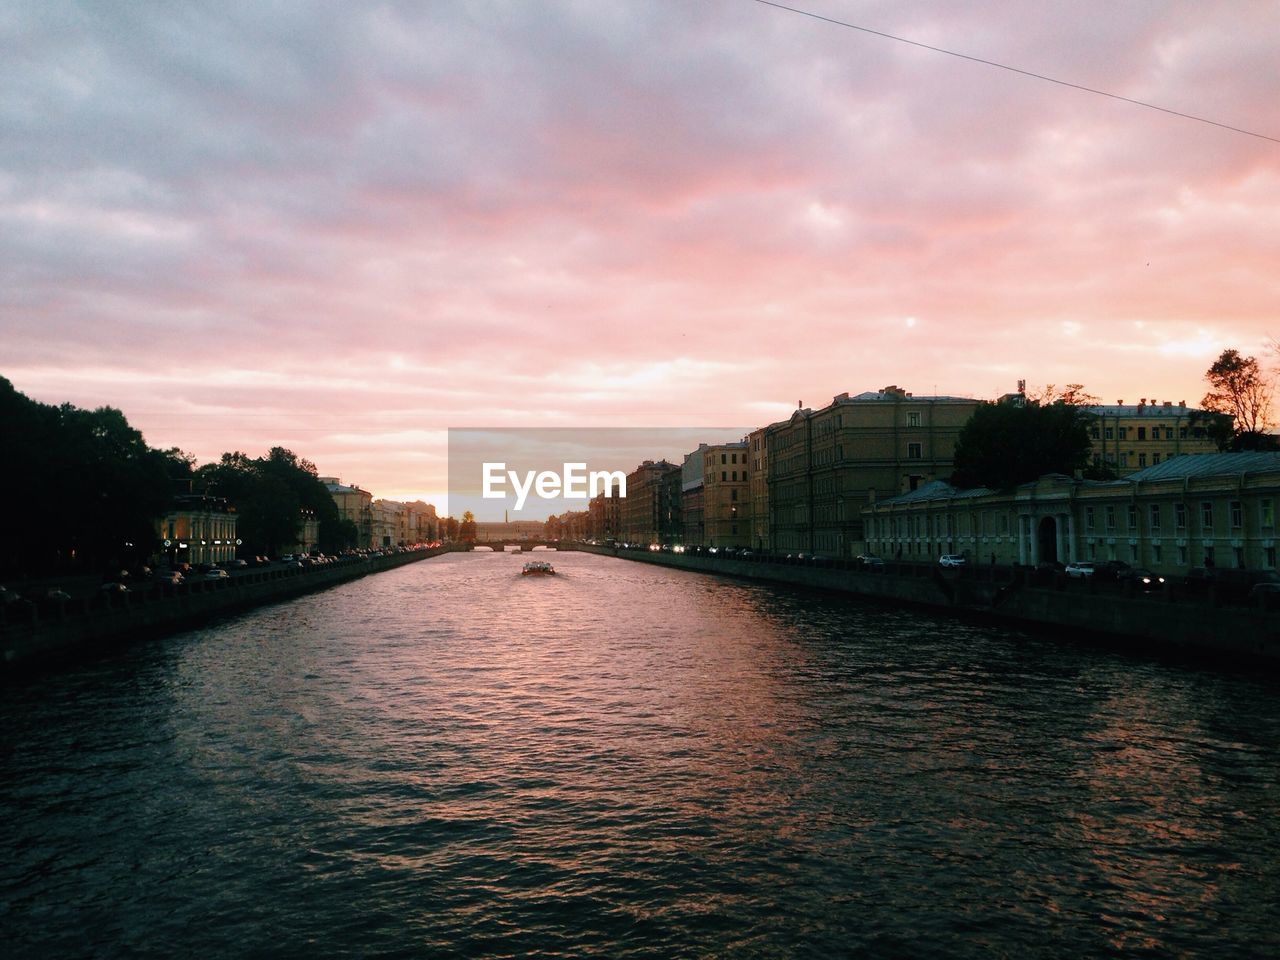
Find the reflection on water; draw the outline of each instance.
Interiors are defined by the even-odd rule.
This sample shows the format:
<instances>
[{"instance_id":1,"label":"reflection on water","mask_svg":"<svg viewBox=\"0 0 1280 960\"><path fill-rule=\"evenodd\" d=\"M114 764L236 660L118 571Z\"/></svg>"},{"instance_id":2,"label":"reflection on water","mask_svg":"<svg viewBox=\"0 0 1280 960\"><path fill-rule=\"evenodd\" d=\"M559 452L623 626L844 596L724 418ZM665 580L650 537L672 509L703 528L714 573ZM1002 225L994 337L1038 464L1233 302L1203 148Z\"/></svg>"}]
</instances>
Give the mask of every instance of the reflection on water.
<instances>
[{"instance_id":1,"label":"reflection on water","mask_svg":"<svg viewBox=\"0 0 1280 960\"><path fill-rule=\"evenodd\" d=\"M520 578L520 555L444 556L4 690L0 814L7 827L0 912L6 955L711 956L949 955L1263 955L1280 951L1276 822L1280 797L1280 718L1274 678L1216 673L816 594L738 583L589 555L556 555L556 578Z\"/></svg>"}]
</instances>

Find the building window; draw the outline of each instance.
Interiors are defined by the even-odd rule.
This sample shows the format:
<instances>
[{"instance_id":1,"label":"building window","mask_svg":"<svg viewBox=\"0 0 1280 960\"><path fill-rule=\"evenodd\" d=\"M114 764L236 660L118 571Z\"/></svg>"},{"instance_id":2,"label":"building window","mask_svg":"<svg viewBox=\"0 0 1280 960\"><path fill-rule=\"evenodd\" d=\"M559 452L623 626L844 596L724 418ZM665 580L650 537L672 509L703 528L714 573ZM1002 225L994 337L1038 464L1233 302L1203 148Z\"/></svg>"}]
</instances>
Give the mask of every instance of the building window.
<instances>
[{"instance_id":1,"label":"building window","mask_svg":"<svg viewBox=\"0 0 1280 960\"><path fill-rule=\"evenodd\" d=\"M1239 569L1244 569L1245 565L1244 560L1244 554L1243 547L1235 546L1233 549L1233 554L1234 566Z\"/></svg>"},{"instance_id":2,"label":"building window","mask_svg":"<svg viewBox=\"0 0 1280 960\"><path fill-rule=\"evenodd\" d=\"M1161 563L1161 544L1156 543L1151 545L1151 552L1152 562L1157 565Z\"/></svg>"},{"instance_id":3,"label":"building window","mask_svg":"<svg viewBox=\"0 0 1280 960\"><path fill-rule=\"evenodd\" d=\"M1161 524L1160 504L1152 504L1149 509L1150 531L1154 534L1160 530Z\"/></svg>"},{"instance_id":4,"label":"building window","mask_svg":"<svg viewBox=\"0 0 1280 960\"><path fill-rule=\"evenodd\" d=\"M1180 427L1178 434L1180 439L1186 439L1188 435L1188 431L1186 427Z\"/></svg>"},{"instance_id":5,"label":"building window","mask_svg":"<svg viewBox=\"0 0 1280 960\"><path fill-rule=\"evenodd\" d=\"M731 501L737 502L738 498L738 492L739 492L737 488L731 488Z\"/></svg>"},{"instance_id":6,"label":"building window","mask_svg":"<svg viewBox=\"0 0 1280 960\"><path fill-rule=\"evenodd\" d=\"M1121 426L1118 428L1119 440L1126 440L1127 436L1128 428L1125 426Z\"/></svg>"},{"instance_id":7,"label":"building window","mask_svg":"<svg viewBox=\"0 0 1280 960\"><path fill-rule=\"evenodd\" d=\"M1187 518L1186 515L1186 508L1184 504L1179 503L1175 505L1175 529L1179 531L1185 531Z\"/></svg>"},{"instance_id":8,"label":"building window","mask_svg":"<svg viewBox=\"0 0 1280 960\"><path fill-rule=\"evenodd\" d=\"M1095 517L1094 512L1094 508L1088 505L1085 509L1085 529L1091 532L1094 528Z\"/></svg>"},{"instance_id":9,"label":"building window","mask_svg":"<svg viewBox=\"0 0 1280 960\"><path fill-rule=\"evenodd\" d=\"M1137 440L1146 440L1146 427L1137 427Z\"/></svg>"},{"instance_id":10,"label":"building window","mask_svg":"<svg viewBox=\"0 0 1280 960\"><path fill-rule=\"evenodd\" d=\"M922 459L922 444L917 442L908 443L908 459Z\"/></svg>"},{"instance_id":11,"label":"building window","mask_svg":"<svg viewBox=\"0 0 1280 960\"><path fill-rule=\"evenodd\" d=\"M723 452L721 455L721 464L723 465L727 463L727 455Z\"/></svg>"},{"instance_id":12,"label":"building window","mask_svg":"<svg viewBox=\"0 0 1280 960\"><path fill-rule=\"evenodd\" d=\"M1114 429L1111 427L1106 427L1104 431L1104 437L1109 440L1114 438Z\"/></svg>"},{"instance_id":13,"label":"building window","mask_svg":"<svg viewBox=\"0 0 1280 960\"><path fill-rule=\"evenodd\" d=\"M1119 465L1123 468L1128 466L1128 453L1121 453L1119 457Z\"/></svg>"},{"instance_id":14,"label":"building window","mask_svg":"<svg viewBox=\"0 0 1280 960\"><path fill-rule=\"evenodd\" d=\"M1215 548L1211 546L1204 547L1203 561L1203 565L1207 567L1216 566L1215 553Z\"/></svg>"},{"instance_id":15,"label":"building window","mask_svg":"<svg viewBox=\"0 0 1280 960\"><path fill-rule=\"evenodd\" d=\"M1156 452L1152 454L1152 464L1157 465L1161 462L1162 456L1160 452Z\"/></svg>"},{"instance_id":16,"label":"building window","mask_svg":"<svg viewBox=\"0 0 1280 960\"><path fill-rule=\"evenodd\" d=\"M721 482L727 482L727 471L721 471Z\"/></svg>"},{"instance_id":17,"label":"building window","mask_svg":"<svg viewBox=\"0 0 1280 960\"><path fill-rule=\"evenodd\" d=\"M1147 467L1147 455L1144 453L1140 453L1138 456L1138 463L1139 467Z\"/></svg>"},{"instance_id":18,"label":"building window","mask_svg":"<svg viewBox=\"0 0 1280 960\"><path fill-rule=\"evenodd\" d=\"M1177 547L1178 555L1178 564L1181 566L1186 566L1188 561L1187 547L1184 544Z\"/></svg>"},{"instance_id":19,"label":"building window","mask_svg":"<svg viewBox=\"0 0 1280 960\"><path fill-rule=\"evenodd\" d=\"M913 411L907 413L907 427L921 427L921 414L917 411Z\"/></svg>"},{"instance_id":20,"label":"building window","mask_svg":"<svg viewBox=\"0 0 1280 960\"><path fill-rule=\"evenodd\" d=\"M1270 497L1260 500L1261 526L1265 529L1270 529L1274 528L1275 519L1274 508L1274 502Z\"/></svg>"},{"instance_id":21,"label":"building window","mask_svg":"<svg viewBox=\"0 0 1280 960\"><path fill-rule=\"evenodd\" d=\"M1127 510L1127 517L1128 529L1131 531L1136 531L1138 527L1138 510L1136 504L1129 504Z\"/></svg>"},{"instance_id":22,"label":"building window","mask_svg":"<svg viewBox=\"0 0 1280 960\"><path fill-rule=\"evenodd\" d=\"M1174 432L1173 428L1165 427L1165 440L1174 440Z\"/></svg>"},{"instance_id":23,"label":"building window","mask_svg":"<svg viewBox=\"0 0 1280 960\"><path fill-rule=\"evenodd\" d=\"M1201 527L1203 531L1211 531L1213 527L1213 505L1211 501L1202 501L1200 506L1201 508Z\"/></svg>"},{"instance_id":24,"label":"building window","mask_svg":"<svg viewBox=\"0 0 1280 960\"><path fill-rule=\"evenodd\" d=\"M1106 531L1114 531L1116 526L1115 506L1111 505L1107 505L1105 508L1105 515Z\"/></svg>"},{"instance_id":25,"label":"building window","mask_svg":"<svg viewBox=\"0 0 1280 960\"><path fill-rule=\"evenodd\" d=\"M1100 435L1099 429L1096 425L1090 428L1090 434L1091 438L1095 440L1099 439Z\"/></svg>"},{"instance_id":26,"label":"building window","mask_svg":"<svg viewBox=\"0 0 1280 960\"><path fill-rule=\"evenodd\" d=\"M1266 547L1264 551L1265 561L1265 565L1269 568L1275 568L1276 564L1276 548L1272 546L1270 547Z\"/></svg>"},{"instance_id":27,"label":"building window","mask_svg":"<svg viewBox=\"0 0 1280 960\"><path fill-rule=\"evenodd\" d=\"M1230 516L1232 529L1238 529L1242 527L1243 523L1243 504L1239 501L1230 501Z\"/></svg>"}]
</instances>

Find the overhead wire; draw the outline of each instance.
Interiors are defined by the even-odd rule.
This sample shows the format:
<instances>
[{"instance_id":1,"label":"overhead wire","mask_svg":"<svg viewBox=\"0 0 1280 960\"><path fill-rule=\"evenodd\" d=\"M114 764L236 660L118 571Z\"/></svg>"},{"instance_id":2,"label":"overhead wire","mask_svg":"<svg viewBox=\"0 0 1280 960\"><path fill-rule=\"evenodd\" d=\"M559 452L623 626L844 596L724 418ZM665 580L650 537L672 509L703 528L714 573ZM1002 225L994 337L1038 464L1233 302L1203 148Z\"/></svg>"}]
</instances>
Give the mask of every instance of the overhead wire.
<instances>
[{"instance_id":1,"label":"overhead wire","mask_svg":"<svg viewBox=\"0 0 1280 960\"><path fill-rule=\"evenodd\" d=\"M893 34L816 13L770 0L754 0L754 2L830 24L995 68L1099 96L1131 104L1181 118L1213 126L1248 136L1280 144L1279 138L1155 104L1027 70L996 61L917 41Z\"/></svg>"}]
</instances>

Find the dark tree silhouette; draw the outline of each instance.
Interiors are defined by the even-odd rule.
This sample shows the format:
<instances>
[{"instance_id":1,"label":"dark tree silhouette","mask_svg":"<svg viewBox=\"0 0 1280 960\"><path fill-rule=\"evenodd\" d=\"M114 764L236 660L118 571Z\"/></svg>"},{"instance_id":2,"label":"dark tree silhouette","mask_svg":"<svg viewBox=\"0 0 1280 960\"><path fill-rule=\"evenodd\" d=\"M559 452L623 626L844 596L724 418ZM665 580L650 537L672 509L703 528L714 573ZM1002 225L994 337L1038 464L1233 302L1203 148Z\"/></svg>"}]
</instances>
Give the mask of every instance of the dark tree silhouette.
<instances>
[{"instance_id":1,"label":"dark tree silhouette","mask_svg":"<svg viewBox=\"0 0 1280 960\"><path fill-rule=\"evenodd\" d=\"M1010 404L984 404L978 407L959 435L955 452L952 482L961 488L984 487L1005 491L1049 473L1071 474L1085 468L1091 447L1088 430L1089 414L1079 406L1058 402L1046 406L1030 403L1022 406Z\"/></svg>"}]
</instances>

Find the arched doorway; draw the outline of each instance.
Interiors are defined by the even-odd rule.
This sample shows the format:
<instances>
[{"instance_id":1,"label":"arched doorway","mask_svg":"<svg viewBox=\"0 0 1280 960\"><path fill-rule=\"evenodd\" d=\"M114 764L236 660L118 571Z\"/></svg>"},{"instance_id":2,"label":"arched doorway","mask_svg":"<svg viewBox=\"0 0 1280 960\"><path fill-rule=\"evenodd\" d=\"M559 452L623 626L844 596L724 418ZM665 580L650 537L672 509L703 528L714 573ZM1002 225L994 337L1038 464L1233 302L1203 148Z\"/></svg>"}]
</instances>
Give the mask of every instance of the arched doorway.
<instances>
[{"instance_id":1,"label":"arched doorway","mask_svg":"<svg viewBox=\"0 0 1280 960\"><path fill-rule=\"evenodd\" d=\"M1055 563L1059 562L1057 547L1057 523L1053 517L1043 517L1037 527L1037 550L1038 562L1045 563Z\"/></svg>"}]
</instances>

